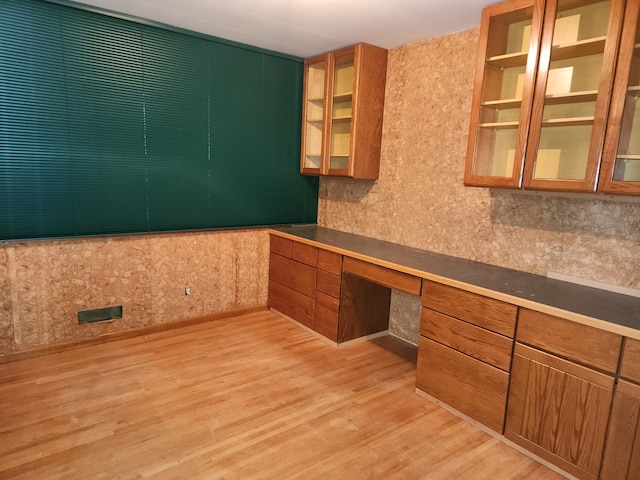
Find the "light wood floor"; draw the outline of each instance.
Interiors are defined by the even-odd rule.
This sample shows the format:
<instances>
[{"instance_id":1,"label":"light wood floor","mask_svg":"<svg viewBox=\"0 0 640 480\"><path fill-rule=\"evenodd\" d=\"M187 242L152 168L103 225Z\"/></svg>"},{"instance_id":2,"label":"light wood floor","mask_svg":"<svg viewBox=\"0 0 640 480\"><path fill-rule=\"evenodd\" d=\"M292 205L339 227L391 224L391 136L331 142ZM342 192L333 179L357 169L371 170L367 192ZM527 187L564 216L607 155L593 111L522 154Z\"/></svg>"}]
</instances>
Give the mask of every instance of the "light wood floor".
<instances>
[{"instance_id":1,"label":"light wood floor","mask_svg":"<svg viewBox=\"0 0 640 480\"><path fill-rule=\"evenodd\" d=\"M415 351L390 337L338 350L279 316L265 312L0 365L0 478L5 479L257 479L557 479L561 477L415 393Z\"/></svg>"}]
</instances>

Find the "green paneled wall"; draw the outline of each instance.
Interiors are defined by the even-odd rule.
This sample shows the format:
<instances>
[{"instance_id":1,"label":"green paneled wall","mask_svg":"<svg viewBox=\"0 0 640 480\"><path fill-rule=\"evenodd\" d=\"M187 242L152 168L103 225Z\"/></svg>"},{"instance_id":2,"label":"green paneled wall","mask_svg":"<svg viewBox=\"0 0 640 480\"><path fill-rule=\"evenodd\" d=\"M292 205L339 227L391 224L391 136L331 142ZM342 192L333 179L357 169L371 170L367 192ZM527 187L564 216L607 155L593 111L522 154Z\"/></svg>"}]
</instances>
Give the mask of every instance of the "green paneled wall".
<instances>
[{"instance_id":1,"label":"green paneled wall","mask_svg":"<svg viewBox=\"0 0 640 480\"><path fill-rule=\"evenodd\" d=\"M13 239L218 228L316 222L318 178L300 176L298 169L300 143L302 60L199 35L122 18L64 4L35 0L3 0L0 4L0 240Z\"/></svg>"}]
</instances>

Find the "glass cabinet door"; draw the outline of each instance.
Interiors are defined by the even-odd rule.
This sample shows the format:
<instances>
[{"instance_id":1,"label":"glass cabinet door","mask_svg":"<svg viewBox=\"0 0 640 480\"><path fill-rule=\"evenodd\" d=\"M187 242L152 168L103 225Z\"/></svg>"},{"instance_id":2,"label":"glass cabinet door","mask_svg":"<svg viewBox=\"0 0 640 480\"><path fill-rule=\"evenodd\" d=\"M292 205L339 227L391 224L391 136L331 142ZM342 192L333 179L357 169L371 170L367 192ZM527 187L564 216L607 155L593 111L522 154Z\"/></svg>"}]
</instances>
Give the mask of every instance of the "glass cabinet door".
<instances>
[{"instance_id":1,"label":"glass cabinet door","mask_svg":"<svg viewBox=\"0 0 640 480\"><path fill-rule=\"evenodd\" d=\"M547 2L529 138L525 161L524 187L554 190L594 191L604 139L605 126L622 17L624 0L548 0Z\"/></svg>"},{"instance_id":2,"label":"glass cabinet door","mask_svg":"<svg viewBox=\"0 0 640 480\"><path fill-rule=\"evenodd\" d=\"M484 9L481 24L480 41L473 100L472 114L464 184L516 188L520 186L524 156L524 149L526 144L542 23L544 1L529 1L507 2Z\"/></svg>"},{"instance_id":3,"label":"glass cabinet door","mask_svg":"<svg viewBox=\"0 0 640 480\"><path fill-rule=\"evenodd\" d=\"M355 49L351 48L337 52L333 56L333 70L331 104L331 115L329 124L330 132L330 149L328 165L329 175L348 175L351 155L351 141L354 85L355 77Z\"/></svg>"},{"instance_id":4,"label":"glass cabinet door","mask_svg":"<svg viewBox=\"0 0 640 480\"><path fill-rule=\"evenodd\" d=\"M325 55L305 61L305 87L303 108L304 126L305 131L302 137L302 162L301 169L303 173L314 174L321 174L322 160L324 152L324 138L323 134L325 119L325 94L327 63Z\"/></svg>"},{"instance_id":5,"label":"glass cabinet door","mask_svg":"<svg viewBox=\"0 0 640 480\"><path fill-rule=\"evenodd\" d=\"M640 1L628 1L624 21L613 94L598 190L607 193L640 193L640 102L639 98L640 94Z\"/></svg>"}]
</instances>

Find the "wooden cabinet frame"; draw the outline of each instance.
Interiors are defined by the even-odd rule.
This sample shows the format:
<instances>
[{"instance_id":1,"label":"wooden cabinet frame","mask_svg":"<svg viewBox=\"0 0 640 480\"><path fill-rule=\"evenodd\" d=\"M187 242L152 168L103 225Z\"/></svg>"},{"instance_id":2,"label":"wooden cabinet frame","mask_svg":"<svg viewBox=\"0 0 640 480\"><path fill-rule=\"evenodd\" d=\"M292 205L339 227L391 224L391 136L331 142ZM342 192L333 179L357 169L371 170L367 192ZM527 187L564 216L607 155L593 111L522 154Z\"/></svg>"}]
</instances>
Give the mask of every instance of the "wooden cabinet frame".
<instances>
[{"instance_id":1,"label":"wooden cabinet frame","mask_svg":"<svg viewBox=\"0 0 640 480\"><path fill-rule=\"evenodd\" d=\"M637 31L640 27L640 2L635 0L627 1L618 59L618 63L613 90L602 161L598 190L605 193L620 194L640 194L640 182L622 181L613 179L619 145L622 135L631 135L631 132L622 132L622 123L631 120L623 118L625 111L625 104L628 93L628 82L630 77L633 58L637 53L636 41Z\"/></svg>"},{"instance_id":2,"label":"wooden cabinet frame","mask_svg":"<svg viewBox=\"0 0 640 480\"><path fill-rule=\"evenodd\" d=\"M311 175L327 175L366 179L377 179L379 171L387 60L387 50L361 43L305 60L305 74L303 100L303 120L301 150L301 173ZM321 152L314 152L320 156L318 166L309 166L307 160L310 142L307 131L310 121L319 119L309 119L309 112L311 108L309 97L310 85L309 68L322 63L325 65ZM353 84L350 92L336 95L335 75L339 59L353 56ZM348 151L333 155L333 159L343 155L347 165L332 166L332 140L335 126L345 129L344 135L348 135ZM334 115L334 108L337 103L342 103L345 107L350 103L350 115Z\"/></svg>"}]
</instances>

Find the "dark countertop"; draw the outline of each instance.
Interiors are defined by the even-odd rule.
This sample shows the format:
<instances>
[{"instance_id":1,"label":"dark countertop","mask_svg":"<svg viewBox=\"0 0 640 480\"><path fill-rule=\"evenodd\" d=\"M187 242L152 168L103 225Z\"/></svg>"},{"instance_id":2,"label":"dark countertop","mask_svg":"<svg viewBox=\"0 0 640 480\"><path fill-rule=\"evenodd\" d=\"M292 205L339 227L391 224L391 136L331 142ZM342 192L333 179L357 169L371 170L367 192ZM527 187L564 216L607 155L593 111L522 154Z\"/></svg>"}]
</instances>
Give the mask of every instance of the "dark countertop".
<instances>
[{"instance_id":1,"label":"dark countertop","mask_svg":"<svg viewBox=\"0 0 640 480\"><path fill-rule=\"evenodd\" d=\"M313 225L276 228L272 231L327 247L331 250L419 276L510 302L514 304L552 314L617 333L640 339L640 298L548 278L543 276L495 266L483 263L440 254Z\"/></svg>"}]
</instances>

